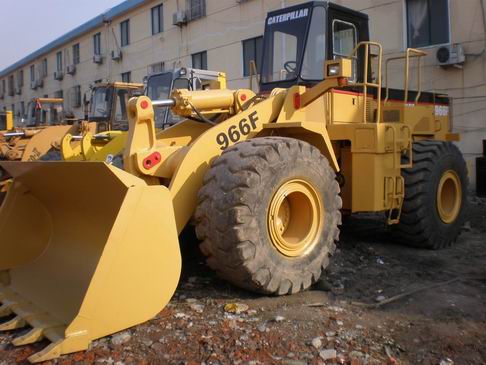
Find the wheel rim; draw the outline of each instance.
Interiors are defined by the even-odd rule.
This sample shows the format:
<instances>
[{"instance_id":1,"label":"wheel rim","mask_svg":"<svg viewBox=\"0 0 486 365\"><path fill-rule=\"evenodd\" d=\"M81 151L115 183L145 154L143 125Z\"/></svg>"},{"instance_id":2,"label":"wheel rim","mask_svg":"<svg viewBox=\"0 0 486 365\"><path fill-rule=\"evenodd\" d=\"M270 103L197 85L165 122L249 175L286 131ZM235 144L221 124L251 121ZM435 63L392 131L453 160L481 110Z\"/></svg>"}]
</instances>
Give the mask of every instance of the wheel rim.
<instances>
[{"instance_id":1,"label":"wheel rim","mask_svg":"<svg viewBox=\"0 0 486 365\"><path fill-rule=\"evenodd\" d=\"M440 180L437 192L437 208L440 218L444 223L449 224L455 221L459 214L462 202L462 192L460 179L456 172L452 170L447 170L442 176Z\"/></svg>"},{"instance_id":2,"label":"wheel rim","mask_svg":"<svg viewBox=\"0 0 486 365\"><path fill-rule=\"evenodd\" d=\"M278 252L288 257L296 257L304 255L312 250L317 243L323 225L324 213L323 205L315 189L308 183L302 180L294 179L283 184L277 191L272 198L267 219L271 242Z\"/></svg>"}]
</instances>

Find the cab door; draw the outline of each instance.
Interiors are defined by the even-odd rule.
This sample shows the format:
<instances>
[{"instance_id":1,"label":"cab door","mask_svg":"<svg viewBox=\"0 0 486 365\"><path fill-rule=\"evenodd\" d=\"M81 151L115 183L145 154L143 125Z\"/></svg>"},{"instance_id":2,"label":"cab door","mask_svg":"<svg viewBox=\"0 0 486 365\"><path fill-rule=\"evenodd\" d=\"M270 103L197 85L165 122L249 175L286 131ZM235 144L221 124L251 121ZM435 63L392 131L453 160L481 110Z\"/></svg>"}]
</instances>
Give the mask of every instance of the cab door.
<instances>
[{"instance_id":1,"label":"cab door","mask_svg":"<svg viewBox=\"0 0 486 365\"><path fill-rule=\"evenodd\" d=\"M328 51L329 59L337 59L349 57L356 46L360 42L369 40L368 19L359 13L335 6L329 8L328 27ZM358 82L362 82L364 71L362 65L364 61L363 49L358 52L358 57L353 59L353 75L350 81Z\"/></svg>"}]
</instances>

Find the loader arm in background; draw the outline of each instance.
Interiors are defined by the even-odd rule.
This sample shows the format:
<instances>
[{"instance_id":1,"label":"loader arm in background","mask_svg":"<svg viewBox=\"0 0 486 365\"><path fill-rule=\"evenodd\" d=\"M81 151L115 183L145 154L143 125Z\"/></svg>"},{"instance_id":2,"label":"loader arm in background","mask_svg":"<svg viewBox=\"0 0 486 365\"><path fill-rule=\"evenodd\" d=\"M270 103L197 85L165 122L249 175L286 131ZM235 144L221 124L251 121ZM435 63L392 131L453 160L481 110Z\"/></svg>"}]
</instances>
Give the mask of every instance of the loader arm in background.
<instances>
[{"instance_id":1,"label":"loader arm in background","mask_svg":"<svg viewBox=\"0 0 486 365\"><path fill-rule=\"evenodd\" d=\"M34 161L39 159L46 154L52 149L60 150L62 138L68 133L75 133L80 127L76 125L60 125L58 126L53 126L45 128L33 136L27 143L24 150L21 161Z\"/></svg>"}]
</instances>

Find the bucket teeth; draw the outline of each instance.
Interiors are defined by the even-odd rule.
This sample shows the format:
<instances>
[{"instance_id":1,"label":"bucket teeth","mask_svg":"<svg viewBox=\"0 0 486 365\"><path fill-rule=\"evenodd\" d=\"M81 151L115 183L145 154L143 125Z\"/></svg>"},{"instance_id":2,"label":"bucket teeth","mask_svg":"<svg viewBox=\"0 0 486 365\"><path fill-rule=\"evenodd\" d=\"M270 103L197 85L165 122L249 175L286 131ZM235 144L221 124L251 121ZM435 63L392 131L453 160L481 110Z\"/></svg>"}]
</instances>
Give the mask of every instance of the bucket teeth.
<instances>
[{"instance_id":1,"label":"bucket teeth","mask_svg":"<svg viewBox=\"0 0 486 365\"><path fill-rule=\"evenodd\" d=\"M45 348L41 351L32 355L28 358L28 361L32 363L37 363L52 360L61 356L62 354L62 340L60 340L56 342L51 344Z\"/></svg>"},{"instance_id":2,"label":"bucket teeth","mask_svg":"<svg viewBox=\"0 0 486 365\"><path fill-rule=\"evenodd\" d=\"M27 333L12 340L12 344L15 346L21 346L31 344L39 341L43 339L44 337L44 330L39 328L34 328Z\"/></svg>"},{"instance_id":3,"label":"bucket teeth","mask_svg":"<svg viewBox=\"0 0 486 365\"><path fill-rule=\"evenodd\" d=\"M18 316L0 325L0 331L8 331L25 327L27 324L26 320Z\"/></svg>"},{"instance_id":4,"label":"bucket teeth","mask_svg":"<svg viewBox=\"0 0 486 365\"><path fill-rule=\"evenodd\" d=\"M4 304L0 306L0 318L3 317L5 317L11 315L13 313L11 309L11 306L6 304Z\"/></svg>"}]
</instances>

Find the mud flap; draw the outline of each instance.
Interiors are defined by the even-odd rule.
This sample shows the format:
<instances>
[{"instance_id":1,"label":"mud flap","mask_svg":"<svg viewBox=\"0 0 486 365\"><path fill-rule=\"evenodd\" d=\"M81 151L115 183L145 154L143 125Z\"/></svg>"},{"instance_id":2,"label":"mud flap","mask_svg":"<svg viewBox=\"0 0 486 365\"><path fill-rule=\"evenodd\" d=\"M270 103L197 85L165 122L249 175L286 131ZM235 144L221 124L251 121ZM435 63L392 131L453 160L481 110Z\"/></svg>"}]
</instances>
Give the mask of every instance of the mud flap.
<instances>
[{"instance_id":1,"label":"mud flap","mask_svg":"<svg viewBox=\"0 0 486 365\"><path fill-rule=\"evenodd\" d=\"M149 186L142 180L113 166L100 162L0 162L1 166L14 177L14 182L0 211L0 303L0 316L15 314L12 320L0 325L0 330L9 330L30 325L33 330L13 341L13 345L22 345L47 338L53 343L28 359L32 362L46 361L64 354L87 349L91 341L149 320L162 310L171 298L178 284L181 268L181 258L171 196L165 186Z\"/></svg>"}]
</instances>

